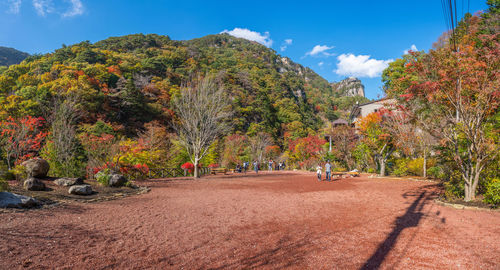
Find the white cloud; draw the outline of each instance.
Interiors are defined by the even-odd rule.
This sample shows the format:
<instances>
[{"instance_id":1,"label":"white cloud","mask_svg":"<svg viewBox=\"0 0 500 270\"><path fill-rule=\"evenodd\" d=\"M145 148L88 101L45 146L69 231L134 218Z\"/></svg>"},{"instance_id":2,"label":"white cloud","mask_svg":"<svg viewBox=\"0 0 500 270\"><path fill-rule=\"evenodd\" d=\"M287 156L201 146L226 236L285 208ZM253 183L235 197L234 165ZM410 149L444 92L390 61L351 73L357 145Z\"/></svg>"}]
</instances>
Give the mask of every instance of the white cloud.
<instances>
[{"instance_id":1,"label":"white cloud","mask_svg":"<svg viewBox=\"0 0 500 270\"><path fill-rule=\"evenodd\" d=\"M339 75L353 76L360 77L368 77L370 78L379 77L383 71L393 59L383 60L371 59L369 55L360 55L346 54L342 54L337 57L338 62L337 65L337 69L333 71Z\"/></svg>"},{"instance_id":2,"label":"white cloud","mask_svg":"<svg viewBox=\"0 0 500 270\"><path fill-rule=\"evenodd\" d=\"M32 2L35 9L38 15L43 16L54 11L51 0L33 0Z\"/></svg>"},{"instance_id":3,"label":"white cloud","mask_svg":"<svg viewBox=\"0 0 500 270\"><path fill-rule=\"evenodd\" d=\"M329 50L334 48L334 46L319 45L315 45L312 50L306 53L306 55L314 56L321 55L328 56L332 56L335 54L327 52Z\"/></svg>"},{"instance_id":4,"label":"white cloud","mask_svg":"<svg viewBox=\"0 0 500 270\"><path fill-rule=\"evenodd\" d=\"M415 52L419 50L417 49L416 45L412 44L410 48L411 49L408 49L404 50L404 54L408 54L410 50Z\"/></svg>"},{"instance_id":5,"label":"white cloud","mask_svg":"<svg viewBox=\"0 0 500 270\"><path fill-rule=\"evenodd\" d=\"M318 67L319 65L320 67L324 65L324 61L323 63L322 61L318 63Z\"/></svg>"},{"instance_id":6,"label":"white cloud","mask_svg":"<svg viewBox=\"0 0 500 270\"><path fill-rule=\"evenodd\" d=\"M18 14L20 11L20 9L22 2L21 0L10 0L8 1L9 5L9 9L8 11L9 13Z\"/></svg>"},{"instance_id":7,"label":"white cloud","mask_svg":"<svg viewBox=\"0 0 500 270\"><path fill-rule=\"evenodd\" d=\"M283 44L280 46L280 50L283 51L285 51L289 45L291 45L293 41L292 39L285 39Z\"/></svg>"},{"instance_id":8,"label":"white cloud","mask_svg":"<svg viewBox=\"0 0 500 270\"><path fill-rule=\"evenodd\" d=\"M83 14L84 9L82 4L80 0L68 0L71 2L72 6L72 8L66 12L61 15L64 17L70 17Z\"/></svg>"},{"instance_id":9,"label":"white cloud","mask_svg":"<svg viewBox=\"0 0 500 270\"><path fill-rule=\"evenodd\" d=\"M63 12L65 8L61 3L63 1L58 1L54 4L54 0L32 0L32 5L38 15L44 17L51 13L57 14L63 17L69 17L83 14L84 8L81 0L63 0L70 3L70 7ZM20 13L20 8L23 1L21 0L8 0L9 6L9 10L8 12L16 14Z\"/></svg>"},{"instance_id":10,"label":"white cloud","mask_svg":"<svg viewBox=\"0 0 500 270\"><path fill-rule=\"evenodd\" d=\"M268 31L263 34L244 28L235 28L231 31L225 30L220 33L226 33L233 36L257 42L266 46L266 47L270 47L273 43L273 39L270 39L270 35Z\"/></svg>"}]
</instances>

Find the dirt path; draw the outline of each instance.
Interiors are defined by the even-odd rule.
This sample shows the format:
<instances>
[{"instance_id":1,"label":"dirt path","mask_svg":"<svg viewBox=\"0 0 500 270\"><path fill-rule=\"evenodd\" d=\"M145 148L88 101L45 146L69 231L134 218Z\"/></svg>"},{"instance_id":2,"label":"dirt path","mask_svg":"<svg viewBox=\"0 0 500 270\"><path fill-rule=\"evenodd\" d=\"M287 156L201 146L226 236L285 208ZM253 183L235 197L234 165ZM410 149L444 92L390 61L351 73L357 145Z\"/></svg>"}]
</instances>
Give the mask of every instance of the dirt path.
<instances>
[{"instance_id":1,"label":"dirt path","mask_svg":"<svg viewBox=\"0 0 500 270\"><path fill-rule=\"evenodd\" d=\"M370 269L379 267L385 269L500 269L500 212L459 210L437 205L433 200L438 189L431 183L403 180L356 178L340 180L332 183L315 181L313 173L277 173L249 174L245 177L212 177L196 180L157 181L146 183L153 188L149 193L113 201L90 204L76 203L62 207L15 213L0 213L0 269L16 269L24 267L39 269L179 269L263 268L330 269Z\"/></svg>"}]
</instances>

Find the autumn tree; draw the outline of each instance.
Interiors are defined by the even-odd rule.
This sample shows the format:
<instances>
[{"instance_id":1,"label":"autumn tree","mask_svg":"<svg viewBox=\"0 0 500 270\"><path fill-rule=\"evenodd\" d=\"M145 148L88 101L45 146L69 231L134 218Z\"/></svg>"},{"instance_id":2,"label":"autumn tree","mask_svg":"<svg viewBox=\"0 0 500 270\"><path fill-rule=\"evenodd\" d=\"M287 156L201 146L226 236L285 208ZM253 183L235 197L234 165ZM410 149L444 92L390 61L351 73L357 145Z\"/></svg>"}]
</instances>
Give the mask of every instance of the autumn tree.
<instances>
[{"instance_id":1,"label":"autumn tree","mask_svg":"<svg viewBox=\"0 0 500 270\"><path fill-rule=\"evenodd\" d=\"M358 127L361 135L363 136L362 140L371 150L373 152L374 158L377 162L380 168L379 176L385 176L386 170L386 165L387 161L394 151L395 150L393 138L392 138L386 125L384 125L383 113L379 112L374 112L360 119L358 123Z\"/></svg>"},{"instance_id":2,"label":"autumn tree","mask_svg":"<svg viewBox=\"0 0 500 270\"><path fill-rule=\"evenodd\" d=\"M37 155L43 144L48 133L41 130L45 122L44 118L36 118L29 116L28 117L17 119L10 117L6 120L0 122L0 147L2 148L9 170L12 169L13 165L33 157Z\"/></svg>"},{"instance_id":3,"label":"autumn tree","mask_svg":"<svg viewBox=\"0 0 500 270\"><path fill-rule=\"evenodd\" d=\"M357 136L353 127L346 125L341 125L333 128L328 132L332 139L332 149L336 155L339 160L345 165L347 169L351 170L354 166L354 161L353 152L356 145L357 140Z\"/></svg>"},{"instance_id":4,"label":"autumn tree","mask_svg":"<svg viewBox=\"0 0 500 270\"><path fill-rule=\"evenodd\" d=\"M248 139L245 135L233 134L226 137L224 141L224 149L222 153L222 166L232 166L236 164L242 163L241 159L248 145ZM250 160L245 160L248 161Z\"/></svg>"},{"instance_id":5,"label":"autumn tree","mask_svg":"<svg viewBox=\"0 0 500 270\"><path fill-rule=\"evenodd\" d=\"M320 162L322 157L325 153L324 145L326 144L326 140L320 136L310 134L309 136L289 141L289 149L291 161L295 163L301 167L305 169L312 168L317 165L318 162Z\"/></svg>"},{"instance_id":6,"label":"autumn tree","mask_svg":"<svg viewBox=\"0 0 500 270\"><path fill-rule=\"evenodd\" d=\"M488 120L496 111L499 105L500 95L500 56L500 46L498 40L498 33L489 34L479 33L480 25L478 17L471 17L468 22L468 31L456 38L457 46L456 51L448 46L437 48L426 54L412 53L412 57L406 65L406 75L399 79L408 81L410 76L412 83L405 89L395 87L388 92L403 92L400 96L404 101L406 106L425 129L442 140L443 144L451 149L451 153L464 181L465 201L474 200L483 169L497 156L500 150L498 144L494 143Z\"/></svg>"},{"instance_id":7,"label":"autumn tree","mask_svg":"<svg viewBox=\"0 0 500 270\"><path fill-rule=\"evenodd\" d=\"M174 101L174 105L178 118L174 126L177 132L179 140L187 151L194 166L194 178L199 177L198 170L198 165L200 161L208 152L211 144L228 130L228 126L225 121L231 114L228 110L228 100L223 89L215 81L212 77L207 75L203 78L200 77L183 87L179 97Z\"/></svg>"}]
</instances>

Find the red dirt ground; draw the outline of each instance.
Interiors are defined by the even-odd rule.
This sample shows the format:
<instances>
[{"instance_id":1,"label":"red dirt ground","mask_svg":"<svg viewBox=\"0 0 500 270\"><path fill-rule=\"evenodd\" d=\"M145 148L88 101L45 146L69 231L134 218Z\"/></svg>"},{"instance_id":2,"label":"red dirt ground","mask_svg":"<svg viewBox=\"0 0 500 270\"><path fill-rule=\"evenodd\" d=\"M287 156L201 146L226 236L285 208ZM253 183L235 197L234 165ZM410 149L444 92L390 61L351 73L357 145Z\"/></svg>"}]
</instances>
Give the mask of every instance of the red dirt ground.
<instances>
[{"instance_id":1,"label":"red dirt ground","mask_svg":"<svg viewBox=\"0 0 500 270\"><path fill-rule=\"evenodd\" d=\"M313 173L275 172L270 173L222 176L213 176L197 180L166 180L146 182L153 189L149 193L112 201L91 204L73 203L60 207L19 212L0 213L0 269L16 269L24 267L36 269L227 269L239 268L352 269L500 269L500 211L459 210L438 205L433 200L439 190L433 183L405 180L354 178L343 179L333 182L317 182Z\"/></svg>"}]
</instances>

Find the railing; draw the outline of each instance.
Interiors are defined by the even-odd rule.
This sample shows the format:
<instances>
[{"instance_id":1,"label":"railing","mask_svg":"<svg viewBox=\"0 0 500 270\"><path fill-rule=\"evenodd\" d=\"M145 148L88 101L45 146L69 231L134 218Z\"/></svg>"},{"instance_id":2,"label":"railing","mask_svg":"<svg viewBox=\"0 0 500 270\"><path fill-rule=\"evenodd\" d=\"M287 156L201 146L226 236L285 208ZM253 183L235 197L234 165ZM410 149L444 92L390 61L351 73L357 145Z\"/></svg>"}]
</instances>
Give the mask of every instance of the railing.
<instances>
[{"instance_id":1,"label":"railing","mask_svg":"<svg viewBox=\"0 0 500 270\"><path fill-rule=\"evenodd\" d=\"M149 168L148 178L152 179L157 178L168 178L181 177L185 177L191 175L188 171L181 168ZM211 169L207 167L202 167L198 169L198 172L200 176L206 175L211 173Z\"/></svg>"}]
</instances>

